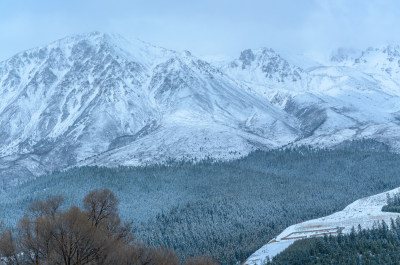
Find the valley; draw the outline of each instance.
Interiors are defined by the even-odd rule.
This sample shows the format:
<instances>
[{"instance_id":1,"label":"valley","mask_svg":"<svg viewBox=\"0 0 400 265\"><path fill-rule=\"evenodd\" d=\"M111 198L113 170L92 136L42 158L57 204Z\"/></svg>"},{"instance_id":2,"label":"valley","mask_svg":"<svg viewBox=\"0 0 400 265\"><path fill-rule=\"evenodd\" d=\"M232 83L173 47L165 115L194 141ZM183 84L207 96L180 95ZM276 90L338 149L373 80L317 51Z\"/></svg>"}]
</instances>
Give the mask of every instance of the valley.
<instances>
[{"instance_id":1,"label":"valley","mask_svg":"<svg viewBox=\"0 0 400 265\"><path fill-rule=\"evenodd\" d=\"M119 215L131 225L136 239L146 245L173 249L182 261L197 256L211 257L223 264L235 264L247 260L247 264L259 264L268 256L273 257L298 239L330 234L346 233L357 222L369 228L374 220L394 216L378 212L384 193L400 186L400 89L400 47L389 45L357 52L339 49L325 62L314 62L307 58L287 58L270 48L244 49L237 57L216 63L204 60L187 51L174 51L136 39L126 39L120 35L92 32L86 34L72 35L43 46L21 52L0 63L0 219L7 225L14 227L32 202L58 195L65 197L65 207L80 206L80 199L94 189L110 189L120 200Z\"/></svg>"}]
</instances>

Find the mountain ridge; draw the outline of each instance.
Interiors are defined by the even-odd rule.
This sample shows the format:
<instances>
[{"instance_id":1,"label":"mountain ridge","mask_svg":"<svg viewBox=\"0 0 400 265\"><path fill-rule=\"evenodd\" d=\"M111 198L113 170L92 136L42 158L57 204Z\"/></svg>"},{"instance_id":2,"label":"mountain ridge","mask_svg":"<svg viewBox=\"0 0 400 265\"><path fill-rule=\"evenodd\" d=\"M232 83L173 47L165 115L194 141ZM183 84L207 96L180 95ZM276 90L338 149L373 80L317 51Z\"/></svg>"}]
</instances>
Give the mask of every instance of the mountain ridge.
<instances>
[{"instance_id":1,"label":"mountain ridge","mask_svg":"<svg viewBox=\"0 0 400 265\"><path fill-rule=\"evenodd\" d=\"M178 52L155 46L139 40L127 40L118 35L94 32L64 38L45 46L24 51L0 63L0 163L0 176L8 183L16 183L50 171L78 165L134 165L186 158L204 158L229 159L245 155L253 150L277 148L284 146L308 144L329 147L351 139L372 138L388 144L395 150L400 149L400 100L400 96L396 49L376 50L362 53L365 58L372 58L355 65L346 60L323 66L318 65L310 69L303 69L292 64L273 50L265 48L244 50L237 58L220 67L195 57L189 51Z\"/></svg>"}]
</instances>

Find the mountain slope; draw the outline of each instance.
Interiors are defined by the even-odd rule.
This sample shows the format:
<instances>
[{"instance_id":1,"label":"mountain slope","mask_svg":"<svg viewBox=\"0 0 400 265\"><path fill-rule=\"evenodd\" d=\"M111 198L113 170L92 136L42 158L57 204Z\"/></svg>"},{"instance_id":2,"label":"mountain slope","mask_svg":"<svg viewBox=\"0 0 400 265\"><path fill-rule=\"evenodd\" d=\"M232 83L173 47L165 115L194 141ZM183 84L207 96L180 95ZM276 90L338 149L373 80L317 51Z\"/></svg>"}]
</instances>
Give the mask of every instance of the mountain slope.
<instances>
[{"instance_id":1,"label":"mountain slope","mask_svg":"<svg viewBox=\"0 0 400 265\"><path fill-rule=\"evenodd\" d=\"M86 156L95 154L107 148L109 140L127 132L136 132L157 114L148 98L146 90L140 89L148 77L148 64L127 56L126 52L115 45L112 37L104 34L94 33L84 36L74 36L53 43L46 47L34 49L17 55L0 64L1 82L1 97L0 114L1 156L17 155L17 160L30 160L34 157L35 162L28 166L35 170L51 170L75 163Z\"/></svg>"},{"instance_id":2,"label":"mountain slope","mask_svg":"<svg viewBox=\"0 0 400 265\"><path fill-rule=\"evenodd\" d=\"M34 175L78 164L105 164L113 166L120 164L135 164L161 158L206 157L231 157L245 154L254 149L276 147L295 140L299 134L297 121L279 109L249 93L219 70L206 62L198 59L187 52L179 53L156 47L140 41L129 42L118 36L97 33L67 37L44 47L23 52L0 64L0 101L0 158L3 166L2 177L10 173Z\"/></svg>"},{"instance_id":3,"label":"mountain slope","mask_svg":"<svg viewBox=\"0 0 400 265\"><path fill-rule=\"evenodd\" d=\"M62 168L78 165L136 165L173 159L210 157L228 159L244 155L255 149L266 149L292 145L335 146L346 140L372 138L388 144L396 151L400 149L400 64L400 48L392 46L360 52L343 50L334 53L329 64L303 69L290 63L298 60L286 59L271 49L246 50L236 59L219 68L186 52L181 53L154 46L138 40L127 41L120 36L95 32L88 34L71 36L43 47L28 50L0 63L0 176L7 185L16 184L24 179Z\"/></svg>"},{"instance_id":4,"label":"mountain slope","mask_svg":"<svg viewBox=\"0 0 400 265\"><path fill-rule=\"evenodd\" d=\"M161 161L173 157L177 158L188 157L204 158L208 156L230 158L245 154L255 149L276 147L289 142L295 140L299 132L297 128L297 121L271 105L242 90L234 81L228 79L224 74L207 63L193 57L186 52L183 56L174 57L155 67L153 75L150 80L148 90L152 92L156 103L162 111L163 118L159 123L157 129L123 147L112 150L95 158L90 158L81 164L92 164L113 165L117 164L134 165L154 160Z\"/></svg>"},{"instance_id":5,"label":"mountain slope","mask_svg":"<svg viewBox=\"0 0 400 265\"><path fill-rule=\"evenodd\" d=\"M345 140L365 138L374 138L389 144L397 151L399 147L399 125L398 114L400 110L400 92L397 74L400 70L397 62L399 53L397 48L387 47L382 49L370 49L357 55L357 51L350 51L340 50L333 55L331 65L317 66L304 70L292 65L271 50L263 49L254 51L250 50L243 51L238 59L222 67L232 78L249 87L248 91L268 101L284 111L289 115L298 120L302 137L294 144L310 144L320 146L333 146Z\"/></svg>"},{"instance_id":6,"label":"mountain slope","mask_svg":"<svg viewBox=\"0 0 400 265\"><path fill-rule=\"evenodd\" d=\"M222 70L235 79L244 83L250 87L250 89L267 97L270 95L271 90L282 89L280 90L293 89L303 89L307 82L308 77L306 72L301 68L291 64L272 49L264 48L255 50L249 49L242 51L238 59L233 60L222 67Z\"/></svg>"}]
</instances>

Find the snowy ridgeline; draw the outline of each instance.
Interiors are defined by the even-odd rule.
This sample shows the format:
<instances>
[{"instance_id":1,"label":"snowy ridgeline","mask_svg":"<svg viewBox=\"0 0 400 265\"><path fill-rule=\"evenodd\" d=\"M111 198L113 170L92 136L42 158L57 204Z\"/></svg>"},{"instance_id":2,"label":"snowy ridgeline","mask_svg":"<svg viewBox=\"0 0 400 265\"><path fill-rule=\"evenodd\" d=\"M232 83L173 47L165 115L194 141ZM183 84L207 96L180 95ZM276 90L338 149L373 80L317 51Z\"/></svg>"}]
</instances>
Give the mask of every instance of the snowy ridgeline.
<instances>
[{"instance_id":1,"label":"snowy ridgeline","mask_svg":"<svg viewBox=\"0 0 400 265\"><path fill-rule=\"evenodd\" d=\"M359 53L342 49L335 53L329 62L304 65L301 59L285 58L271 49L244 50L238 57L216 66L187 52L176 52L136 40L127 40L118 35L95 33L71 36L45 46L22 52L0 63L0 180L0 187L4 184L17 184L30 178L65 167L91 165L114 166L122 165L131 166L182 158L204 158L209 157L225 159L237 158L257 149L268 149L291 145L310 144L316 146L334 146L346 140L370 138L389 144L392 149L400 151L400 89L400 48L391 46L367 50Z\"/></svg>"},{"instance_id":2,"label":"snowy ridgeline","mask_svg":"<svg viewBox=\"0 0 400 265\"><path fill-rule=\"evenodd\" d=\"M387 204L387 195L397 194L400 190L400 187L390 191L357 200L340 211L328 216L299 223L291 226L287 228L281 233L249 257L244 264L249 265L262 265L267 259L267 257L272 258L287 248L297 240L327 235L336 235L340 232L346 234L350 233L353 227L357 229L359 224L364 229L371 228L382 220L389 224L391 219L395 220L400 214L400 213L382 212L382 207Z\"/></svg>"}]
</instances>

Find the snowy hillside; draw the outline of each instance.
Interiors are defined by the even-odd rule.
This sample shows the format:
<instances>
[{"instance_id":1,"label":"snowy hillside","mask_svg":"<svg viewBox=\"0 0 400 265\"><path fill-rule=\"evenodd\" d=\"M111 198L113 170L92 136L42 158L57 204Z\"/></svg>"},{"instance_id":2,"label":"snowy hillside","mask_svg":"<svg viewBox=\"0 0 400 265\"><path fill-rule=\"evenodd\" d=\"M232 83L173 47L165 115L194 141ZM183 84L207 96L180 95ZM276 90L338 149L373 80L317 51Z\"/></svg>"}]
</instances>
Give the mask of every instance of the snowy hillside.
<instances>
[{"instance_id":1,"label":"snowy hillside","mask_svg":"<svg viewBox=\"0 0 400 265\"><path fill-rule=\"evenodd\" d=\"M280 234L265 245L248 258L245 264L250 265L261 265L268 257L272 258L284 250L297 240L316 236L331 235L337 235L338 232L349 233L354 226L356 229L359 224L364 229L372 228L375 222L384 220L385 222L390 223L390 218L394 219L400 215L399 213L382 212L381 209L386 203L387 193L392 195L399 192L400 188L396 188L396 189L376 195L361 199L354 202L341 211L328 216L293 225L287 228Z\"/></svg>"}]
</instances>

